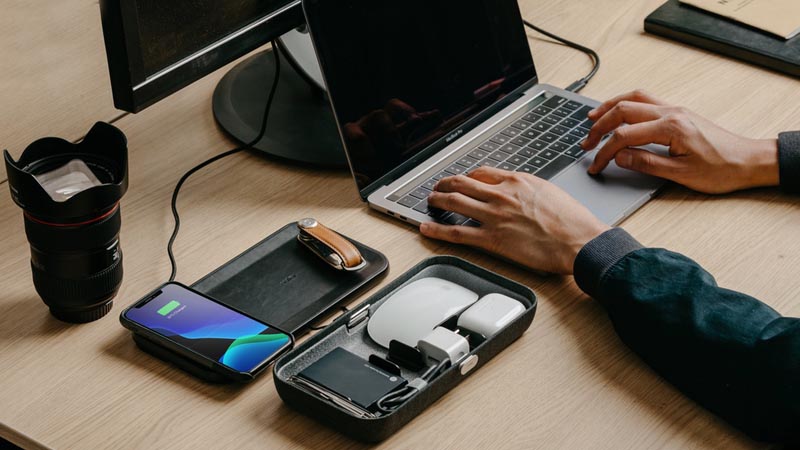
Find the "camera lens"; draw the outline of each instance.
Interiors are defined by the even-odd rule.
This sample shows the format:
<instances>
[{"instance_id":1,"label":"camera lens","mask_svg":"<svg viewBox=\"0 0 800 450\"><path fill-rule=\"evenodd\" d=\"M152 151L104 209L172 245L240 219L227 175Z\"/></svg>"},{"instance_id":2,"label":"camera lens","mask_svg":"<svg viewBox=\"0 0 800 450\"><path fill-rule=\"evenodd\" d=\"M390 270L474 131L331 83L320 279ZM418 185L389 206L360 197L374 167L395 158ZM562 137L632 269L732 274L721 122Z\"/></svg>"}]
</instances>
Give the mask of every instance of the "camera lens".
<instances>
[{"instance_id":1,"label":"camera lens","mask_svg":"<svg viewBox=\"0 0 800 450\"><path fill-rule=\"evenodd\" d=\"M44 138L30 145L18 161L14 161L6 151L5 156L9 185L13 199L23 210L24 224L31 251L31 269L35 289L55 317L66 322L83 323L96 320L106 315L110 310L123 278L122 253L119 238L121 223L120 200L127 189L127 141L121 131L108 124L97 123L79 145L55 138Z\"/></svg>"},{"instance_id":2,"label":"camera lens","mask_svg":"<svg viewBox=\"0 0 800 450\"><path fill-rule=\"evenodd\" d=\"M113 208L97 217L75 224L55 224L38 219L29 214L24 215L26 233L31 247L31 265L34 284L38 294L49 307L53 315L63 321L77 323L89 322L101 318L111 310L113 298L116 294L123 278L122 252L119 243L119 233L121 225L121 210L116 204Z\"/></svg>"}]
</instances>

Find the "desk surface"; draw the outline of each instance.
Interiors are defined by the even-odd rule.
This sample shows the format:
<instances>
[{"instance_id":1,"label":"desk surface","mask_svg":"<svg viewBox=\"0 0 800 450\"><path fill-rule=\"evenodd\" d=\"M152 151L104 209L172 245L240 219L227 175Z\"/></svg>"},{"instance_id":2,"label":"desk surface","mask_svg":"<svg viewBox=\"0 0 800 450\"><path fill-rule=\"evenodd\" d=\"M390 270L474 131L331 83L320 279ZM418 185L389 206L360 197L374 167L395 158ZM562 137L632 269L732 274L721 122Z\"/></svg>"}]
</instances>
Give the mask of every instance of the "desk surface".
<instances>
[{"instance_id":1,"label":"desk surface","mask_svg":"<svg viewBox=\"0 0 800 450\"><path fill-rule=\"evenodd\" d=\"M543 278L472 250L423 239L414 229L365 209L346 173L307 170L242 153L210 167L186 184L179 202L184 226L176 248L180 280L192 282L288 222L310 215L387 254L392 266L385 284L430 254L459 255L530 286L540 295L540 309L531 329L507 350L380 447L387 448L749 448L758 445L690 401L657 376L618 340L603 310L579 291L571 278ZM361 446L288 409L280 402L269 374L243 388L208 386L138 351L115 317L122 308L165 280L169 270L165 247L172 225L168 201L175 182L188 168L234 144L217 129L210 112L210 96L224 69L138 115L125 117L117 123L130 137L131 187L122 204L126 277L112 313L101 321L81 326L64 325L50 317L30 283L29 255L20 213L6 194L0 195L0 284L4 293L0 299L0 436L27 447L82 448L357 448ZM520 0L524 15L542 26L600 50L604 66L584 94L600 99L642 86L669 100L688 106L738 132L755 137L775 136L779 131L800 128L800 91L796 80L643 34L642 21L662 0ZM759 297L787 315L800 315L800 286L795 282L800 246L796 236L800 202L773 189L711 198L673 186L623 224L644 243L686 253L716 274L721 285ZM33 8L9 1L25 17L37 15L63 27L40 30L41 36L64 36L61 41L42 40L40 46L54 52L71 39L81 48L52 68L64 77L53 85L72 92L70 101L44 114L41 101L27 103L25 90L10 92L9 83L38 87L42 79L20 80L38 56L19 62L23 69L0 72L0 84L24 120L16 122L5 104L2 130L3 140L19 146L44 133L76 138L96 120L109 120L116 115L107 92L107 76L95 67L87 77L75 68L95 64L102 47L94 2L69 0ZM563 87L590 68L584 55L529 35L542 81ZM1 27L2 42L16 39L15 28ZM92 25L94 31L83 35L75 27ZM82 6L73 10L56 3Z\"/></svg>"}]
</instances>

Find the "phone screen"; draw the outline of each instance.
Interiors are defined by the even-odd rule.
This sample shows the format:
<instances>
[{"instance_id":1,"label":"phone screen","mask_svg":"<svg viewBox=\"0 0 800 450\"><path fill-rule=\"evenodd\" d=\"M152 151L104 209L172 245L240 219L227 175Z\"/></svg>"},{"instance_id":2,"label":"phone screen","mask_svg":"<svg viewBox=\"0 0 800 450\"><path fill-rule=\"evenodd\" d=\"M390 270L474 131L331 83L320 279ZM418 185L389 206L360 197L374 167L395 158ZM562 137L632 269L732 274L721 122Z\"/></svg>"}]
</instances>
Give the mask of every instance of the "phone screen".
<instances>
[{"instance_id":1,"label":"phone screen","mask_svg":"<svg viewBox=\"0 0 800 450\"><path fill-rule=\"evenodd\" d=\"M270 327L177 284L166 284L155 298L130 308L125 314L126 318L186 348L239 372L251 373L271 357L290 345L291 340L289 336Z\"/></svg>"}]
</instances>

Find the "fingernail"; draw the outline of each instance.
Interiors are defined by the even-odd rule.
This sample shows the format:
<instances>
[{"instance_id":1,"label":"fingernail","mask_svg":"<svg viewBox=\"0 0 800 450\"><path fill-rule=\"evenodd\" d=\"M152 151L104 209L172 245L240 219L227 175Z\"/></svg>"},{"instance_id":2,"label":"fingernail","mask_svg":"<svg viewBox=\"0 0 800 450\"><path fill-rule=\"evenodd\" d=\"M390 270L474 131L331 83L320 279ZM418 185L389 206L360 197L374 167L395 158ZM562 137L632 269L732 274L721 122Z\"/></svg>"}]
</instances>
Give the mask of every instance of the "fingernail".
<instances>
[{"instance_id":1,"label":"fingernail","mask_svg":"<svg viewBox=\"0 0 800 450\"><path fill-rule=\"evenodd\" d=\"M425 233L430 229L430 224L426 222L420 224L420 232Z\"/></svg>"},{"instance_id":2,"label":"fingernail","mask_svg":"<svg viewBox=\"0 0 800 450\"><path fill-rule=\"evenodd\" d=\"M587 115L592 116L596 115L598 111L597 109L594 109L590 111L587 114Z\"/></svg>"},{"instance_id":3,"label":"fingernail","mask_svg":"<svg viewBox=\"0 0 800 450\"><path fill-rule=\"evenodd\" d=\"M633 155L628 151L622 151L617 154L616 159L617 164L621 167L625 168L629 168L632 164L633 159Z\"/></svg>"}]
</instances>

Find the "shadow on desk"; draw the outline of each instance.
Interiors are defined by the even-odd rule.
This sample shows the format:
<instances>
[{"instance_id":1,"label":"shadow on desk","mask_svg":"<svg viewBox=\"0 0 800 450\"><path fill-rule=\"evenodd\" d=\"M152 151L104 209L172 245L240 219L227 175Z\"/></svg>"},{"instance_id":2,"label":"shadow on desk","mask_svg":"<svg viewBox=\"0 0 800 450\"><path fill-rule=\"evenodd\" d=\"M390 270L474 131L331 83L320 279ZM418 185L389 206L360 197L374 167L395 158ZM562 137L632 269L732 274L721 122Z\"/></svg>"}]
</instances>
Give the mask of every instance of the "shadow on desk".
<instances>
[{"instance_id":1,"label":"shadow on desk","mask_svg":"<svg viewBox=\"0 0 800 450\"><path fill-rule=\"evenodd\" d=\"M249 386L240 384L222 385L207 383L195 378L172 365L142 351L135 344L129 332L121 330L114 339L109 340L102 352L140 370L151 376L158 378L157 383L171 383L177 385L193 394L199 394L206 398L223 403L229 402L246 392Z\"/></svg>"},{"instance_id":2,"label":"shadow on desk","mask_svg":"<svg viewBox=\"0 0 800 450\"><path fill-rule=\"evenodd\" d=\"M4 311L3 318L0 322L0 342L33 338L50 337L58 334L74 326L55 319L49 312L48 308L35 293L15 299L4 299ZM19 323L19 317L26 317L25 324Z\"/></svg>"}]
</instances>

